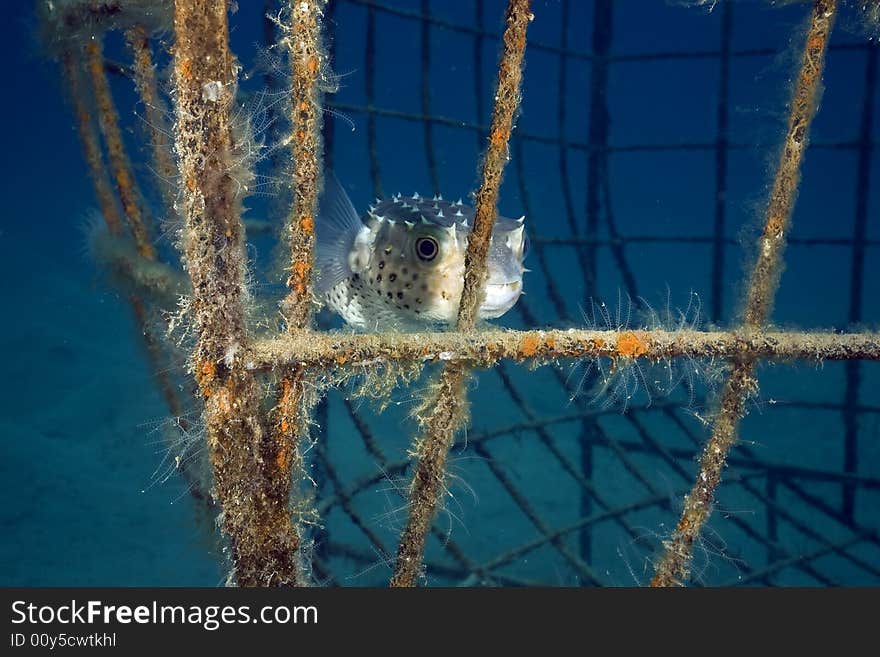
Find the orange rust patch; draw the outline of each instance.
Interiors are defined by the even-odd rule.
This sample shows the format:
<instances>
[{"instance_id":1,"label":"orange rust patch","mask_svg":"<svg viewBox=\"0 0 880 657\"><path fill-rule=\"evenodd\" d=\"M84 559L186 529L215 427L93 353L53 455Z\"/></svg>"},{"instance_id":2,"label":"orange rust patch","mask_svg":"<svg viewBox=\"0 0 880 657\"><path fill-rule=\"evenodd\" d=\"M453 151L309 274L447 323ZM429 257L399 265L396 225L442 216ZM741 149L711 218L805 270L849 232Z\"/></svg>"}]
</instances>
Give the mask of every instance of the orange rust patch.
<instances>
[{"instance_id":1,"label":"orange rust patch","mask_svg":"<svg viewBox=\"0 0 880 657\"><path fill-rule=\"evenodd\" d=\"M281 385L282 386L281 405L287 405L289 401L292 387L291 383L289 379L286 378L282 380Z\"/></svg>"},{"instance_id":2,"label":"orange rust patch","mask_svg":"<svg viewBox=\"0 0 880 657\"><path fill-rule=\"evenodd\" d=\"M281 471L286 471L289 464L288 452L286 448L279 451L276 457L276 465ZM282 429L285 431L287 429Z\"/></svg>"},{"instance_id":3,"label":"orange rust patch","mask_svg":"<svg viewBox=\"0 0 880 657\"><path fill-rule=\"evenodd\" d=\"M305 262L299 261L293 264L293 269L295 276L293 282L293 289L299 294L305 294L306 290L305 280L309 272L309 265Z\"/></svg>"},{"instance_id":4,"label":"orange rust patch","mask_svg":"<svg viewBox=\"0 0 880 657\"><path fill-rule=\"evenodd\" d=\"M289 423L286 418L282 418L281 422L280 423L280 427L282 432L286 433L288 432L290 427Z\"/></svg>"},{"instance_id":5,"label":"orange rust patch","mask_svg":"<svg viewBox=\"0 0 880 657\"><path fill-rule=\"evenodd\" d=\"M768 221L765 228L765 236L772 237L778 237L783 231L783 222L781 218L777 216L772 216Z\"/></svg>"},{"instance_id":6,"label":"orange rust patch","mask_svg":"<svg viewBox=\"0 0 880 657\"><path fill-rule=\"evenodd\" d=\"M216 365L214 362L205 360L198 367L198 377L200 385L206 386L215 379L216 371Z\"/></svg>"},{"instance_id":7,"label":"orange rust patch","mask_svg":"<svg viewBox=\"0 0 880 657\"><path fill-rule=\"evenodd\" d=\"M555 339L552 337L548 337L545 342L548 348L550 349L554 349L555 347Z\"/></svg>"},{"instance_id":8,"label":"orange rust patch","mask_svg":"<svg viewBox=\"0 0 880 657\"><path fill-rule=\"evenodd\" d=\"M313 55L307 59L307 67L309 72L313 75L317 73L319 65L319 61L317 56Z\"/></svg>"},{"instance_id":9,"label":"orange rust patch","mask_svg":"<svg viewBox=\"0 0 880 657\"><path fill-rule=\"evenodd\" d=\"M496 129L490 136L490 140L491 144L495 146L500 148L504 146L507 142L507 136L504 130L500 129Z\"/></svg>"},{"instance_id":10,"label":"orange rust patch","mask_svg":"<svg viewBox=\"0 0 880 657\"><path fill-rule=\"evenodd\" d=\"M538 338L531 335L526 335L520 343L520 352L524 357L533 357L537 352L540 342Z\"/></svg>"},{"instance_id":11,"label":"orange rust patch","mask_svg":"<svg viewBox=\"0 0 880 657\"><path fill-rule=\"evenodd\" d=\"M689 533L692 528L694 523L693 520L689 514L684 514L680 520L677 526L677 531L681 533Z\"/></svg>"},{"instance_id":12,"label":"orange rust patch","mask_svg":"<svg viewBox=\"0 0 880 657\"><path fill-rule=\"evenodd\" d=\"M124 170L120 170L116 172L117 180L117 185L124 191L132 189L132 181L128 174L128 172Z\"/></svg>"},{"instance_id":13,"label":"orange rust patch","mask_svg":"<svg viewBox=\"0 0 880 657\"><path fill-rule=\"evenodd\" d=\"M305 215L301 220L300 225L303 231L310 235L314 233L314 219L309 215Z\"/></svg>"},{"instance_id":14,"label":"orange rust patch","mask_svg":"<svg viewBox=\"0 0 880 657\"><path fill-rule=\"evenodd\" d=\"M216 404L219 411L225 415L229 415L232 410L232 397L229 391L224 388L217 388Z\"/></svg>"},{"instance_id":15,"label":"orange rust patch","mask_svg":"<svg viewBox=\"0 0 880 657\"><path fill-rule=\"evenodd\" d=\"M620 355L626 357L635 358L646 354L649 350L649 345L645 339L633 332L626 332L621 334L617 341L617 349Z\"/></svg>"},{"instance_id":16,"label":"orange rust patch","mask_svg":"<svg viewBox=\"0 0 880 657\"><path fill-rule=\"evenodd\" d=\"M192 62L188 59L183 59L179 65L178 69L182 78L186 80L190 80L193 74L192 71Z\"/></svg>"},{"instance_id":17,"label":"orange rust patch","mask_svg":"<svg viewBox=\"0 0 880 657\"><path fill-rule=\"evenodd\" d=\"M348 359L346 355L343 354L338 356L335 359L336 363L340 365L344 365L347 361Z\"/></svg>"}]
</instances>

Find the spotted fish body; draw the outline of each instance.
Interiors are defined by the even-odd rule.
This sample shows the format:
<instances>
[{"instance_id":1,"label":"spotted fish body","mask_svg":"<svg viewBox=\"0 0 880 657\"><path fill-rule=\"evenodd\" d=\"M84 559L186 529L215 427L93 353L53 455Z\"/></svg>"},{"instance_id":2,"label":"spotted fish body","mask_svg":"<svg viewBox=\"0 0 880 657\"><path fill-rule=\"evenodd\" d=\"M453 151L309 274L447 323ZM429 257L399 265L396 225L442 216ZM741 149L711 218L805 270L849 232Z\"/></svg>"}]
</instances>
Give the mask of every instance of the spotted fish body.
<instances>
[{"instance_id":1,"label":"spotted fish body","mask_svg":"<svg viewBox=\"0 0 880 657\"><path fill-rule=\"evenodd\" d=\"M317 242L316 259L318 274L316 291L328 307L343 318L348 325L361 330L415 329L434 324L451 324L456 321L464 278L464 258L475 211L460 201L454 203L441 199L398 195L379 202L360 219L338 181L331 173L326 178L316 229ZM480 319L499 318L515 304L522 291L523 260L527 247L523 221L497 217L489 250L486 296L478 312Z\"/></svg>"}]
</instances>

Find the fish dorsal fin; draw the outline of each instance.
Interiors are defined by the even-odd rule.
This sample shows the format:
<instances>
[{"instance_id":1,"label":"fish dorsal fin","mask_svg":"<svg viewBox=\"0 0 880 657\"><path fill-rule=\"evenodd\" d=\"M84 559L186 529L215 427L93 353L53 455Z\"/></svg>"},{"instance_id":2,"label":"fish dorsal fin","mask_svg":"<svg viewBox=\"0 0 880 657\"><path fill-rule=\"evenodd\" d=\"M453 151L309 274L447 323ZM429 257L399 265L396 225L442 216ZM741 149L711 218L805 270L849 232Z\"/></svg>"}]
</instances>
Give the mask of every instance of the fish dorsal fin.
<instances>
[{"instance_id":1,"label":"fish dorsal fin","mask_svg":"<svg viewBox=\"0 0 880 657\"><path fill-rule=\"evenodd\" d=\"M316 294L321 297L352 274L348 259L356 236L364 226L348 196L333 171L327 171L324 177L324 188L319 201L318 217L315 226L316 239L315 262L317 273L314 287Z\"/></svg>"}]
</instances>

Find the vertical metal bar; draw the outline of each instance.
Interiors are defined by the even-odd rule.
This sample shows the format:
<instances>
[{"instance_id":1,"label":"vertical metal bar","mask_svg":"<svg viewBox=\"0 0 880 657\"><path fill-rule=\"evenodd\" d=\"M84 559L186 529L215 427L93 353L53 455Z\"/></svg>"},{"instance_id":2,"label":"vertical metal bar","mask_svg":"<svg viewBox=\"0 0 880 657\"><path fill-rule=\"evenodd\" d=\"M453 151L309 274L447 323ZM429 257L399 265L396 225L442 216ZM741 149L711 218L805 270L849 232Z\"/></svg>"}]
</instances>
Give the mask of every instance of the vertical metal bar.
<instances>
[{"instance_id":1,"label":"vertical metal bar","mask_svg":"<svg viewBox=\"0 0 880 657\"><path fill-rule=\"evenodd\" d=\"M784 249L800 178L800 168L807 144L811 122L816 112L827 46L837 7L837 0L816 0L810 16L800 70L794 89L789 111L788 127L767 208L763 233L759 240L757 257L749 278L743 323L745 331L758 329L767 322L778 285ZM688 576L694 543L712 511L716 490L729 452L735 442L739 423L744 414L746 400L758 384L754 377L755 362L753 358L741 358L734 361L731 372L721 392L719 409L710 439L706 445L700 460L700 470L693 488L685 500L682 515L671 539L665 543L665 551L656 568L652 586L683 585Z\"/></svg>"},{"instance_id":2,"label":"vertical metal bar","mask_svg":"<svg viewBox=\"0 0 880 657\"><path fill-rule=\"evenodd\" d=\"M174 9L174 75L176 108L175 141L181 180L181 209L185 219L183 250L193 291L191 315L197 340L192 363L204 402L207 442L213 467L215 490L223 508L222 526L230 541L236 582L245 587L295 584L301 580L298 556L299 536L289 517L289 468L286 482L274 475L285 469L291 455L283 450L273 453L262 411L263 391L241 357L248 338L245 319L246 263L244 229L240 215L242 202L231 174L232 129L230 112L236 84L236 65L228 43L227 3L223 0L177 0Z\"/></svg>"},{"instance_id":3,"label":"vertical metal bar","mask_svg":"<svg viewBox=\"0 0 880 657\"><path fill-rule=\"evenodd\" d=\"M142 256L154 260L156 255L140 205L140 199L125 150L120 128L118 111L113 101L104 65L103 49L100 38L96 37L85 44L86 63L98 109L99 124L106 144L109 163L126 219L133 234L138 251Z\"/></svg>"},{"instance_id":4,"label":"vertical metal bar","mask_svg":"<svg viewBox=\"0 0 880 657\"><path fill-rule=\"evenodd\" d=\"M133 71L135 84L143 104L152 148L153 159L160 182L159 186L164 204L164 211L169 214L174 212L174 202L176 194L175 178L177 173L165 119L166 109L160 95L147 32L142 27L133 27L126 31L126 40L133 55Z\"/></svg>"},{"instance_id":5,"label":"vertical metal bar","mask_svg":"<svg viewBox=\"0 0 880 657\"><path fill-rule=\"evenodd\" d=\"M60 57L61 61L63 76L68 88L75 115L76 123L85 159L95 190L96 197L103 218L111 234L120 235L124 229L122 218L105 165L96 128L92 119L90 109L83 92L80 69L75 63L73 53L65 50Z\"/></svg>"},{"instance_id":6,"label":"vertical metal bar","mask_svg":"<svg viewBox=\"0 0 880 657\"><path fill-rule=\"evenodd\" d=\"M291 333L311 328L313 316L311 280L314 261L315 226L323 163L322 121L323 115L320 81L328 66L321 36L326 0L289 0L289 27L285 40L289 53L289 64L292 74L290 95L291 103L293 203L287 226L290 254L290 274L287 281L288 293L282 304L287 321L287 330ZM262 447L261 458L270 496L274 502L289 505L293 473L305 476L301 471L303 460L301 446L309 434L311 409L305 401L305 369L299 364L284 373L271 419L271 427ZM299 529L293 528L298 541Z\"/></svg>"},{"instance_id":7,"label":"vertical metal bar","mask_svg":"<svg viewBox=\"0 0 880 657\"><path fill-rule=\"evenodd\" d=\"M497 210L497 202L503 171L507 161L510 135L513 125L513 117L519 105L523 55L525 50L527 26L532 19L529 0L510 0L505 17L504 45L499 65L494 107L487 149L483 160L481 185L477 192L473 227L469 236L465 259L464 286L460 302L457 326L458 331L472 331L484 293L488 250ZM447 455L455 434L466 420L468 368L460 363L452 363L444 367L431 397L426 400L426 414L421 423L425 434L418 442L418 461L410 490L410 514L400 540L392 586L413 586L421 567L426 537L444 486Z\"/></svg>"},{"instance_id":8,"label":"vertical metal bar","mask_svg":"<svg viewBox=\"0 0 880 657\"><path fill-rule=\"evenodd\" d=\"M122 220L104 163L98 138L82 88L80 71L74 62L72 52L62 52L61 60L64 76L69 87L79 134L103 218L111 234L120 235L123 230ZM152 374L170 413L185 431L189 426L184 416L184 405L170 372L168 354L164 347L155 327L151 323L147 305L143 298L133 293L128 295L128 300L133 312L138 333L142 336ZM208 501L209 495L202 487L198 476L186 465L182 465L181 470L194 497ZM103 107L100 111L106 114L117 115L107 86L104 90L108 94L102 99ZM140 252L149 259L155 259L155 252L150 257L150 250Z\"/></svg>"},{"instance_id":9,"label":"vertical metal bar","mask_svg":"<svg viewBox=\"0 0 880 657\"><path fill-rule=\"evenodd\" d=\"M321 136L322 109L321 94L318 83L326 65L320 37L324 0L290 1L291 24L287 38L292 76L291 98L293 206L288 225L290 249L290 275L287 282L289 293L283 304L288 323L288 330L293 331L309 327L312 316L311 277L313 265L314 230L320 184L323 155Z\"/></svg>"}]
</instances>

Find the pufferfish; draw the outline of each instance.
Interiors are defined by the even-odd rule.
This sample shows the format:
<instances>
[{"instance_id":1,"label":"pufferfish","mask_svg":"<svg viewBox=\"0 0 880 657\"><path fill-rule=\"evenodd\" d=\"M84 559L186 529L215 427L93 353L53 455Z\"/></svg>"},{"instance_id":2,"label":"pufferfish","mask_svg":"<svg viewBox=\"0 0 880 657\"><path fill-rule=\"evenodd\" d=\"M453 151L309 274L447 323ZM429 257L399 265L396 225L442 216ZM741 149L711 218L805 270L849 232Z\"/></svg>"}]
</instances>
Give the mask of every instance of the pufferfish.
<instances>
[{"instance_id":1,"label":"pufferfish","mask_svg":"<svg viewBox=\"0 0 880 657\"><path fill-rule=\"evenodd\" d=\"M429 198L397 195L378 202L360 219L343 187L332 173L327 173L315 228L317 277L314 291L328 308L343 318L350 327L362 330L417 329L432 325L455 324L464 282L464 263L468 237L473 223L474 209L460 202L448 202L439 197ZM499 216L494 224L488 256L488 274L484 299L478 310L478 317L485 320L500 317L515 304L522 292L523 262L528 247L523 218L515 220Z\"/></svg>"}]
</instances>

